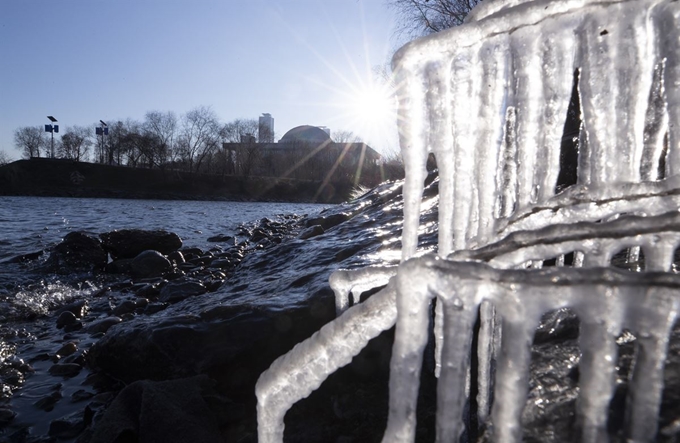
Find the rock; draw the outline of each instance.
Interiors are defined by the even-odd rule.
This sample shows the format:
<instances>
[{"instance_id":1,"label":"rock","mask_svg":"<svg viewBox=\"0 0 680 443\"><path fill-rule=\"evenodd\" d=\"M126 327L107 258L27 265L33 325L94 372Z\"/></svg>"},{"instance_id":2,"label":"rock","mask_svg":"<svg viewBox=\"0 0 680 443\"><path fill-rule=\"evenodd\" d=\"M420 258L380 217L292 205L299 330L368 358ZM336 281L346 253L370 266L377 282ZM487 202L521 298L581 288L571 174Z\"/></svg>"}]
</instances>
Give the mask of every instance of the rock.
<instances>
[{"instance_id":1,"label":"rock","mask_svg":"<svg viewBox=\"0 0 680 443\"><path fill-rule=\"evenodd\" d=\"M62 357L66 357L75 353L78 349L76 343L72 342L69 342L62 346L55 354L60 356Z\"/></svg>"},{"instance_id":2,"label":"rock","mask_svg":"<svg viewBox=\"0 0 680 443\"><path fill-rule=\"evenodd\" d=\"M40 409L48 412L53 410L57 402L62 398L62 394L59 390L55 390L50 394L42 398L34 403L35 406Z\"/></svg>"},{"instance_id":3,"label":"rock","mask_svg":"<svg viewBox=\"0 0 680 443\"><path fill-rule=\"evenodd\" d=\"M77 437L91 421L93 413L89 408L86 408L84 413L74 413L68 416L53 420L50 424L48 434L51 436L60 440L71 439Z\"/></svg>"},{"instance_id":4,"label":"rock","mask_svg":"<svg viewBox=\"0 0 680 443\"><path fill-rule=\"evenodd\" d=\"M233 245L235 238L232 236L222 234L220 234L208 238L207 241L209 242L213 242L232 243Z\"/></svg>"},{"instance_id":5,"label":"rock","mask_svg":"<svg viewBox=\"0 0 680 443\"><path fill-rule=\"evenodd\" d=\"M168 282L163 282L156 284L146 284L141 287L135 291L135 296L142 298L155 298L160 294L160 290L163 285Z\"/></svg>"},{"instance_id":6,"label":"rock","mask_svg":"<svg viewBox=\"0 0 680 443\"><path fill-rule=\"evenodd\" d=\"M90 334L104 333L108 331L109 328L113 326L122 322L122 318L113 316L92 322L88 327L86 331Z\"/></svg>"},{"instance_id":7,"label":"rock","mask_svg":"<svg viewBox=\"0 0 680 443\"><path fill-rule=\"evenodd\" d=\"M82 368L80 365L73 363L58 363L49 368L49 374L56 376L61 376L69 378L79 374Z\"/></svg>"},{"instance_id":8,"label":"rock","mask_svg":"<svg viewBox=\"0 0 680 443\"><path fill-rule=\"evenodd\" d=\"M76 272L90 272L103 270L108 260L108 255L97 238L82 232L71 232L64 237L61 243L55 246L49 256L45 264L46 268L54 272L64 274Z\"/></svg>"},{"instance_id":9,"label":"rock","mask_svg":"<svg viewBox=\"0 0 680 443\"><path fill-rule=\"evenodd\" d=\"M4 407L0 407L0 426L4 426L6 425L13 420L16 415L16 413L12 411L12 410L8 408L3 406Z\"/></svg>"},{"instance_id":10,"label":"rock","mask_svg":"<svg viewBox=\"0 0 680 443\"><path fill-rule=\"evenodd\" d=\"M168 259L159 252L154 250L146 250L137 255L132 261L130 267L131 276L138 278L150 278L163 276L163 274L172 270L172 265Z\"/></svg>"},{"instance_id":11,"label":"rock","mask_svg":"<svg viewBox=\"0 0 680 443\"><path fill-rule=\"evenodd\" d=\"M185 258L182 252L180 251L173 251L167 255L168 260L170 260L173 264L177 265L185 262Z\"/></svg>"},{"instance_id":12,"label":"rock","mask_svg":"<svg viewBox=\"0 0 680 443\"><path fill-rule=\"evenodd\" d=\"M207 292L207 289L201 282L185 280L186 281L178 281L170 282L161 289L159 300L162 302L175 303L190 297L200 295Z\"/></svg>"},{"instance_id":13,"label":"rock","mask_svg":"<svg viewBox=\"0 0 680 443\"><path fill-rule=\"evenodd\" d=\"M137 305L135 301L130 300L126 300L121 303L117 306L112 311L115 316L121 316L124 314L130 313L134 311L137 307Z\"/></svg>"},{"instance_id":14,"label":"rock","mask_svg":"<svg viewBox=\"0 0 680 443\"><path fill-rule=\"evenodd\" d=\"M130 272L131 264L133 259L126 258L124 259L118 259L111 262L106 265L105 270L106 273L115 274L129 274Z\"/></svg>"},{"instance_id":15,"label":"rock","mask_svg":"<svg viewBox=\"0 0 680 443\"><path fill-rule=\"evenodd\" d=\"M100 236L104 248L109 251L114 259L123 258L134 258L142 252L146 250L153 250L158 251L163 254L168 254L181 248L182 246L182 241L177 234L162 230L134 230L119 230L101 234Z\"/></svg>"},{"instance_id":16,"label":"rock","mask_svg":"<svg viewBox=\"0 0 680 443\"><path fill-rule=\"evenodd\" d=\"M299 238L304 240L305 239L311 238L322 234L325 232L324 228L320 225L313 225L306 229L300 233Z\"/></svg>"},{"instance_id":17,"label":"rock","mask_svg":"<svg viewBox=\"0 0 680 443\"><path fill-rule=\"evenodd\" d=\"M224 269L228 269L233 268L233 264L231 260L227 259L222 259L218 258L211 261L209 265L214 268Z\"/></svg>"},{"instance_id":18,"label":"rock","mask_svg":"<svg viewBox=\"0 0 680 443\"><path fill-rule=\"evenodd\" d=\"M64 311L58 316L56 323L57 329L61 329L68 325L72 325L77 323L77 318L72 312L68 311Z\"/></svg>"},{"instance_id":19,"label":"rock","mask_svg":"<svg viewBox=\"0 0 680 443\"><path fill-rule=\"evenodd\" d=\"M212 382L205 375L186 379L159 382L151 381L139 381L126 386L107 409L103 416L96 422L90 443L110 443L126 441L153 441L169 443L200 442L224 442L220 429L218 418L207 403L215 396Z\"/></svg>"},{"instance_id":20,"label":"rock","mask_svg":"<svg viewBox=\"0 0 680 443\"><path fill-rule=\"evenodd\" d=\"M149 303L146 307L144 311L144 314L148 315L152 315L165 309L169 306L169 303L163 303L155 302L153 303Z\"/></svg>"},{"instance_id":21,"label":"rock","mask_svg":"<svg viewBox=\"0 0 680 443\"><path fill-rule=\"evenodd\" d=\"M68 333L80 330L84 327L81 321L77 321L77 322L67 325L64 326L64 331Z\"/></svg>"},{"instance_id":22,"label":"rock","mask_svg":"<svg viewBox=\"0 0 680 443\"><path fill-rule=\"evenodd\" d=\"M325 231L340 224L352 218L352 214L346 213L339 213L326 216L322 216L308 219L305 223L306 227L311 227L315 225L320 225Z\"/></svg>"},{"instance_id":23,"label":"rock","mask_svg":"<svg viewBox=\"0 0 680 443\"><path fill-rule=\"evenodd\" d=\"M85 300L78 300L78 301L71 303L60 308L56 312L58 315L66 311L70 311L78 318L82 318L86 314L88 306L88 302Z\"/></svg>"},{"instance_id":24,"label":"rock","mask_svg":"<svg viewBox=\"0 0 680 443\"><path fill-rule=\"evenodd\" d=\"M76 391L71 395L71 399L73 402L77 402L91 399L95 394L89 391L87 391L83 389L80 389Z\"/></svg>"}]
</instances>

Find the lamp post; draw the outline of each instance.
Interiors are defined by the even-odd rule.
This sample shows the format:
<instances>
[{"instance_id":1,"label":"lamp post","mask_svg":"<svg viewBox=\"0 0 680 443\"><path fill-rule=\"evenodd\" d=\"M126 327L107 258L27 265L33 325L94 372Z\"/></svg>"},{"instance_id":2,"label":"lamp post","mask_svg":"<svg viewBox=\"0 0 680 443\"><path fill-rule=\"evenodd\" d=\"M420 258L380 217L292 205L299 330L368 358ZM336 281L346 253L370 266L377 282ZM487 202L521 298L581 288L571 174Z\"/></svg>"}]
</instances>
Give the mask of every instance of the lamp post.
<instances>
[{"instance_id":1,"label":"lamp post","mask_svg":"<svg viewBox=\"0 0 680 443\"><path fill-rule=\"evenodd\" d=\"M105 147L104 142L104 136L109 134L108 133L108 128L106 123L102 120L100 120L101 126L96 128L96 135L101 135L101 146L100 163L104 163L104 151ZM110 158L108 163L112 163L112 158Z\"/></svg>"},{"instance_id":2,"label":"lamp post","mask_svg":"<svg viewBox=\"0 0 680 443\"><path fill-rule=\"evenodd\" d=\"M50 157L53 158L55 157L54 146L54 132L58 133L59 131L59 126L53 123L57 123L57 119L52 116L47 116L47 117L51 122L53 124L49 124L45 125L45 132L50 132L51 134L51 144Z\"/></svg>"}]
</instances>

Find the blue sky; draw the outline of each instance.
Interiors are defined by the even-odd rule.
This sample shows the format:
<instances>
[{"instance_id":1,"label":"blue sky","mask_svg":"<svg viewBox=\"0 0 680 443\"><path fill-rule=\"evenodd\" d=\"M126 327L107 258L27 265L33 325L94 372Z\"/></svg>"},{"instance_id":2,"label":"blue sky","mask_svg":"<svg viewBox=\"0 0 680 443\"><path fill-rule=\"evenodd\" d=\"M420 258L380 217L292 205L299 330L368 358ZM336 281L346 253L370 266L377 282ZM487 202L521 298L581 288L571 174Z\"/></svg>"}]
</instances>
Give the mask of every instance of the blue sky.
<instances>
[{"instance_id":1,"label":"blue sky","mask_svg":"<svg viewBox=\"0 0 680 443\"><path fill-rule=\"evenodd\" d=\"M47 115L56 116L62 129L73 124L95 127L95 122L130 118L142 121L147 110L172 111L180 115L198 106L211 106L223 123L238 118L256 118L267 111L274 117L277 138L294 126L308 124L352 131L381 152L396 149L396 128L391 117L378 116L379 110L367 109L365 98L375 89L373 67L387 63L400 42L394 37L395 17L383 0L114 0L1 0L0 5L0 150L17 159L20 155L13 142L13 132L17 127L47 124Z\"/></svg>"}]
</instances>

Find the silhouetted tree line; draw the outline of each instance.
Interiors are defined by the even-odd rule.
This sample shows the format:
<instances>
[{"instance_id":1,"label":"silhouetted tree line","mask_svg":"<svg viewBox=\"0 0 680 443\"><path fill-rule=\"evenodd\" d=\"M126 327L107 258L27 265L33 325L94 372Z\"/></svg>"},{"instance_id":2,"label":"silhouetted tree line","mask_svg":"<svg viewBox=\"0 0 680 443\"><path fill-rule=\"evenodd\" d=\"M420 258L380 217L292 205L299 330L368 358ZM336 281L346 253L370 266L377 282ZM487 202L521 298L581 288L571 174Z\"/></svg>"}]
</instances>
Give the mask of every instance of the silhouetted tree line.
<instances>
[{"instance_id":1,"label":"silhouetted tree line","mask_svg":"<svg viewBox=\"0 0 680 443\"><path fill-rule=\"evenodd\" d=\"M311 180L344 181L368 185L375 184L386 178L399 178L399 167L387 167L374 161L357 162L336 148L327 149L301 144L278 149L269 149L258 139L271 140L274 134L269 134L266 128L260 128L257 119L238 119L222 124L211 107L200 106L178 117L172 112L148 111L142 121L130 119L107 122L107 135L95 135L95 128L101 125L65 127L59 137L55 137L55 154L57 158L139 168L182 170L194 173L243 176L269 176ZM15 146L25 159L51 155L49 134L41 126L16 128L14 135ZM338 133L346 143L339 146L347 146L358 139L347 131ZM235 146L239 149L226 149L225 146Z\"/></svg>"}]
</instances>

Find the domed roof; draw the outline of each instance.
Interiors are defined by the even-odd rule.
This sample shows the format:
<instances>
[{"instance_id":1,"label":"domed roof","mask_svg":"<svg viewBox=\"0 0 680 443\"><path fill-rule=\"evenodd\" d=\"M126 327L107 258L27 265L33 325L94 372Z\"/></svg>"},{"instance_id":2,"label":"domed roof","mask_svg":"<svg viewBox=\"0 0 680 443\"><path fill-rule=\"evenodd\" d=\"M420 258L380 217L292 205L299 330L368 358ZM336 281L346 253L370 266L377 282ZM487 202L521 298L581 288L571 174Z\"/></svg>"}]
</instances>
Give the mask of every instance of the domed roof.
<instances>
[{"instance_id":1,"label":"domed roof","mask_svg":"<svg viewBox=\"0 0 680 443\"><path fill-rule=\"evenodd\" d=\"M322 143L327 141L331 138L326 132L318 127L307 125L304 125L293 128L285 133L279 141L281 143L300 141L305 142Z\"/></svg>"}]
</instances>

